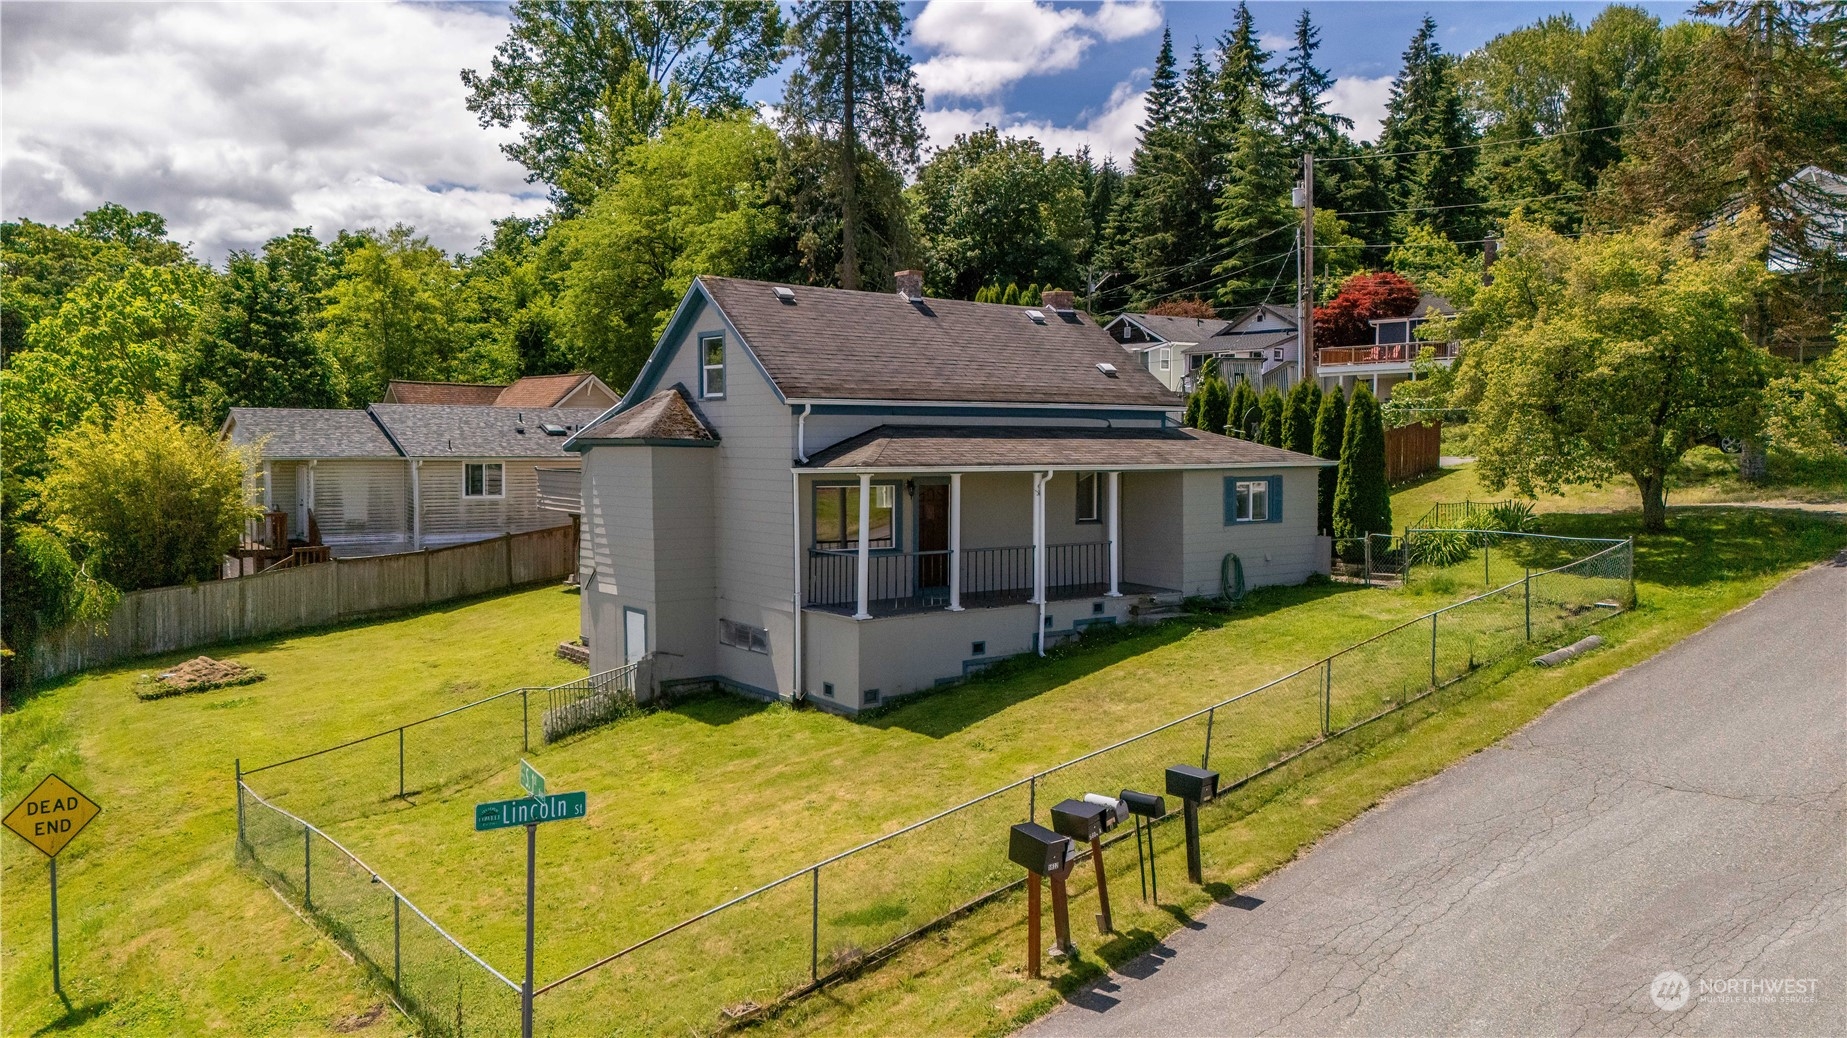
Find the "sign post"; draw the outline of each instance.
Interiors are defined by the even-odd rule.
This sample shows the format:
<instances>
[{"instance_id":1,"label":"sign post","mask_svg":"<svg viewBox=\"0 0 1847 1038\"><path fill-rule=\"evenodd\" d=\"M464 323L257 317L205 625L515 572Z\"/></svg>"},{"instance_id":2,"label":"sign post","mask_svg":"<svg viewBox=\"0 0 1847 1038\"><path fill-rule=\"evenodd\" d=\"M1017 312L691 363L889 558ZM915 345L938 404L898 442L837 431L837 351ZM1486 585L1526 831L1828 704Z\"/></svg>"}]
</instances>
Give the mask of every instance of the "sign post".
<instances>
[{"instance_id":1,"label":"sign post","mask_svg":"<svg viewBox=\"0 0 1847 1038\"><path fill-rule=\"evenodd\" d=\"M57 878L56 860L60 851L100 813L101 807L55 775L49 775L5 816L3 824L49 857L52 973L54 991L62 998L59 944Z\"/></svg>"},{"instance_id":2,"label":"sign post","mask_svg":"<svg viewBox=\"0 0 1847 1038\"><path fill-rule=\"evenodd\" d=\"M548 795L545 779L527 762L522 759L519 768L519 782L529 795L525 798L476 804L475 831L486 831L517 826L525 826L527 839L525 965L524 979L521 988L521 1038L533 1038L533 1020L536 877L536 836L538 825L545 822L586 817L588 800L584 791Z\"/></svg>"}]
</instances>

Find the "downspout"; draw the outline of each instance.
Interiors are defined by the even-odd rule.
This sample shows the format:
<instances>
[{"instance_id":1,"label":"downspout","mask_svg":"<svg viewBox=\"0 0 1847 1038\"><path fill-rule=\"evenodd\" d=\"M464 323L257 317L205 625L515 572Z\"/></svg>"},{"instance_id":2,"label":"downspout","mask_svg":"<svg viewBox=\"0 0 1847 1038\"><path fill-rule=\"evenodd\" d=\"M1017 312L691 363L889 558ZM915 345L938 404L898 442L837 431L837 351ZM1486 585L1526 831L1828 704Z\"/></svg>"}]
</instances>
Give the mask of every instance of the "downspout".
<instances>
[{"instance_id":1,"label":"downspout","mask_svg":"<svg viewBox=\"0 0 1847 1038\"><path fill-rule=\"evenodd\" d=\"M798 417L797 446L796 445L797 461L802 464L807 464L809 460L805 452L805 420L812 411L812 404L805 404L801 413Z\"/></svg>"},{"instance_id":2,"label":"downspout","mask_svg":"<svg viewBox=\"0 0 1847 1038\"><path fill-rule=\"evenodd\" d=\"M801 544L799 514L799 472L791 470L792 488L791 497L792 549L793 675L792 703L804 700L802 602L803 592L801 578Z\"/></svg>"},{"instance_id":3,"label":"downspout","mask_svg":"<svg viewBox=\"0 0 1847 1038\"><path fill-rule=\"evenodd\" d=\"M1035 571L1035 596L1038 605L1035 641L1038 656L1045 657L1046 601L1048 594L1048 576L1046 570L1045 545L1045 511L1044 490L1046 483L1053 476L1053 472L1048 470L1042 474L1034 472L1034 483L1035 507L1034 511Z\"/></svg>"}]
</instances>

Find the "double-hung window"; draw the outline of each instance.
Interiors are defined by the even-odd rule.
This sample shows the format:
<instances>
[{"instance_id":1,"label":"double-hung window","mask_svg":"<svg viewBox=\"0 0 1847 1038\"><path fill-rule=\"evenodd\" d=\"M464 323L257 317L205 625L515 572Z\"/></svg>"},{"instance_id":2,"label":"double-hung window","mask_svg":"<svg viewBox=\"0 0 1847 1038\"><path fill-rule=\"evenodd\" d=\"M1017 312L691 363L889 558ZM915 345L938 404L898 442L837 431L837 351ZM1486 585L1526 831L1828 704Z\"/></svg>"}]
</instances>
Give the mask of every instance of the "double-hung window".
<instances>
[{"instance_id":1,"label":"double-hung window","mask_svg":"<svg viewBox=\"0 0 1847 1038\"><path fill-rule=\"evenodd\" d=\"M814 487L813 510L815 548L831 550L857 550L859 539L860 495L858 485L824 485ZM895 483L874 483L871 487L868 532L868 544L871 549L891 549L896 547L896 508L897 488Z\"/></svg>"},{"instance_id":2,"label":"double-hung window","mask_svg":"<svg viewBox=\"0 0 1847 1038\"><path fill-rule=\"evenodd\" d=\"M1100 521L1099 481L1097 472L1079 472L1076 478L1076 521L1080 523L1094 523Z\"/></svg>"},{"instance_id":3,"label":"double-hung window","mask_svg":"<svg viewBox=\"0 0 1847 1038\"><path fill-rule=\"evenodd\" d=\"M504 472L502 463L494 463L469 463L465 465L464 496L472 498L504 498Z\"/></svg>"},{"instance_id":4,"label":"double-hung window","mask_svg":"<svg viewBox=\"0 0 1847 1038\"><path fill-rule=\"evenodd\" d=\"M1281 521L1280 477L1269 477L1253 479L1228 478L1225 482L1225 525L1243 523Z\"/></svg>"},{"instance_id":5,"label":"double-hung window","mask_svg":"<svg viewBox=\"0 0 1847 1038\"><path fill-rule=\"evenodd\" d=\"M706 398L723 398L725 394L725 342L722 332L699 337L699 350L701 366L701 397Z\"/></svg>"}]
</instances>

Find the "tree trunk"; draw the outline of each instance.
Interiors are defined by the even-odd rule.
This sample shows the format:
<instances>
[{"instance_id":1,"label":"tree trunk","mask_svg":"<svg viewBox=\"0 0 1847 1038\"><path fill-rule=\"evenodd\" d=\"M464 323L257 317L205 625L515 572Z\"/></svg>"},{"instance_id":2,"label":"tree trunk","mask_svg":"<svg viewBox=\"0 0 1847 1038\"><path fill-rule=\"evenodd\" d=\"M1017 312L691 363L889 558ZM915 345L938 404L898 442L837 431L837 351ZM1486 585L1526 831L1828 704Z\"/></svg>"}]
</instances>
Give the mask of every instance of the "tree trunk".
<instances>
[{"instance_id":1,"label":"tree trunk","mask_svg":"<svg viewBox=\"0 0 1847 1038\"><path fill-rule=\"evenodd\" d=\"M1739 462L1741 478L1747 482L1762 483L1767 480L1767 459L1762 442L1756 435L1743 438Z\"/></svg>"},{"instance_id":2,"label":"tree trunk","mask_svg":"<svg viewBox=\"0 0 1847 1038\"><path fill-rule=\"evenodd\" d=\"M1665 479L1663 474L1646 474L1635 476L1642 503L1642 524L1645 532L1664 532L1666 527Z\"/></svg>"},{"instance_id":3,"label":"tree trunk","mask_svg":"<svg viewBox=\"0 0 1847 1038\"><path fill-rule=\"evenodd\" d=\"M857 229L856 196L857 139L855 104L856 86L854 78L854 49L853 3L849 2L844 7L843 133L842 140L844 151L842 164L843 176L842 207L843 231L840 283L843 289L858 289L856 246Z\"/></svg>"}]
</instances>

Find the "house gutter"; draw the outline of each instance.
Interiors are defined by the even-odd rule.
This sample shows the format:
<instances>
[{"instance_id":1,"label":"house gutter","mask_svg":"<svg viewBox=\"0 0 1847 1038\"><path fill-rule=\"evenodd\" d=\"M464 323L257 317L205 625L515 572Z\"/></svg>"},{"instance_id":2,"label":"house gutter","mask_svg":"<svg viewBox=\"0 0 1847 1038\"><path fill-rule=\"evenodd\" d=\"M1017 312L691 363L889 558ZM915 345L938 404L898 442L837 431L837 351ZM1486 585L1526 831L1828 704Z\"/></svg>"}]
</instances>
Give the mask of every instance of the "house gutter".
<instances>
[{"instance_id":1,"label":"house gutter","mask_svg":"<svg viewBox=\"0 0 1847 1038\"><path fill-rule=\"evenodd\" d=\"M792 485L791 498L792 565L793 665L793 688L791 694L791 702L800 702L804 697L803 652L803 616L802 605L803 591L801 579L801 544L799 514L800 501L799 486L800 474L792 469L791 476Z\"/></svg>"},{"instance_id":2,"label":"house gutter","mask_svg":"<svg viewBox=\"0 0 1847 1038\"><path fill-rule=\"evenodd\" d=\"M805 420L812 412L813 404L805 404L798 418L797 443L796 450L798 463L807 464L809 460L805 450Z\"/></svg>"}]
</instances>

